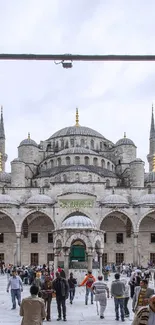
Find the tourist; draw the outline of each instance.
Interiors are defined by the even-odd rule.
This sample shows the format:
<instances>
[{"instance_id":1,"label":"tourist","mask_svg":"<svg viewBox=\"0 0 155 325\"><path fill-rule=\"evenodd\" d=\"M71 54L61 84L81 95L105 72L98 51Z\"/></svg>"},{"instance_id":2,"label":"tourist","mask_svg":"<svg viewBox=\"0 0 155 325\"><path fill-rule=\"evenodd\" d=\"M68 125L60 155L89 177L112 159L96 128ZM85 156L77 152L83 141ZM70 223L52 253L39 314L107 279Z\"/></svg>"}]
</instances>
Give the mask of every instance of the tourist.
<instances>
[{"instance_id":1,"label":"tourist","mask_svg":"<svg viewBox=\"0 0 155 325\"><path fill-rule=\"evenodd\" d=\"M85 302L86 306L88 303L89 292L91 295L91 304L93 304L93 292L91 288L93 284L96 280L94 276L93 276L91 271L88 271L88 273L85 277L81 284L80 283L79 287L85 285L86 285L86 289Z\"/></svg>"},{"instance_id":2,"label":"tourist","mask_svg":"<svg viewBox=\"0 0 155 325\"><path fill-rule=\"evenodd\" d=\"M73 302L73 301L75 294L75 288L77 284L77 280L73 277L73 273L70 273L70 276L68 280L69 287L70 299L70 304L74 303Z\"/></svg>"},{"instance_id":3,"label":"tourist","mask_svg":"<svg viewBox=\"0 0 155 325\"><path fill-rule=\"evenodd\" d=\"M11 276L8 282L7 288L7 292L9 292L9 287L11 287L12 306L12 309L16 309L16 298L18 302L19 307L21 303L21 293L23 290L23 286L21 278L17 275L15 268L12 272L12 278Z\"/></svg>"},{"instance_id":4,"label":"tourist","mask_svg":"<svg viewBox=\"0 0 155 325\"><path fill-rule=\"evenodd\" d=\"M148 298L150 298L154 293L154 289L149 288L148 285L148 280L144 279L145 280L141 280L140 285L140 286L135 287L135 292L133 298L132 306L133 312L137 312L141 307L146 306L148 302Z\"/></svg>"},{"instance_id":5,"label":"tourist","mask_svg":"<svg viewBox=\"0 0 155 325\"><path fill-rule=\"evenodd\" d=\"M130 313L128 308L128 304L130 295L130 289L128 281L126 279L122 279L122 281L123 281L125 285L124 300L124 307L125 317L129 317Z\"/></svg>"},{"instance_id":6,"label":"tourist","mask_svg":"<svg viewBox=\"0 0 155 325\"><path fill-rule=\"evenodd\" d=\"M30 289L30 294L32 295L28 297L23 299L20 308L20 316L24 317L23 318L22 321L22 325L42 325L44 320L46 316L44 303L43 299L42 299L37 296L38 294L39 289L37 286L33 285L32 285Z\"/></svg>"},{"instance_id":7,"label":"tourist","mask_svg":"<svg viewBox=\"0 0 155 325\"><path fill-rule=\"evenodd\" d=\"M63 312L63 320L66 321L66 299L68 299L69 288L68 283L65 279L61 277L59 272L56 272L56 278L57 279L53 280L52 285L53 290L56 292L56 298L58 313L58 317L57 319L58 321L61 320L61 316ZM61 312L61 308L62 306L62 310Z\"/></svg>"},{"instance_id":8,"label":"tourist","mask_svg":"<svg viewBox=\"0 0 155 325\"><path fill-rule=\"evenodd\" d=\"M119 308L120 306L121 319L124 323L124 300L125 288L125 284L120 279L120 275L121 274L117 273L115 275L115 280L112 282L111 287L111 296L115 297L114 298L115 307L116 319L118 322L119 318Z\"/></svg>"},{"instance_id":9,"label":"tourist","mask_svg":"<svg viewBox=\"0 0 155 325\"><path fill-rule=\"evenodd\" d=\"M155 323L155 295L154 295L150 297L149 301L149 305L141 308L137 313L135 316L134 321L133 319L132 325L154 325Z\"/></svg>"},{"instance_id":10,"label":"tourist","mask_svg":"<svg viewBox=\"0 0 155 325\"><path fill-rule=\"evenodd\" d=\"M104 317L104 313L106 308L107 302L107 297L109 298L109 289L105 283L103 281L103 276L98 276L98 281L95 281L92 285L92 291L94 292L95 296L95 301L100 303L100 318L103 319ZM106 294L107 292L107 295Z\"/></svg>"},{"instance_id":11,"label":"tourist","mask_svg":"<svg viewBox=\"0 0 155 325\"><path fill-rule=\"evenodd\" d=\"M46 309L47 307L46 314L46 319L47 321L51 321L51 310L52 294L53 290L52 289L52 282L49 275L47 273L45 276L45 280L41 285L41 296L44 300L45 304Z\"/></svg>"}]
</instances>

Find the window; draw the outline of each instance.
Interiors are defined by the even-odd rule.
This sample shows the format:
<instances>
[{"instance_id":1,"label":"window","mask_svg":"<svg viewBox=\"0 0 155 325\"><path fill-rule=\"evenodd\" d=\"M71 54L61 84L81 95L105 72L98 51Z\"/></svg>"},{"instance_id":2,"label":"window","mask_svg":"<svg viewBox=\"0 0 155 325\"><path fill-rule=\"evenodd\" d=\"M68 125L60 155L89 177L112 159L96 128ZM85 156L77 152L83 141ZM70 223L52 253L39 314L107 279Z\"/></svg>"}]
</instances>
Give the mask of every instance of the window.
<instances>
[{"instance_id":1,"label":"window","mask_svg":"<svg viewBox=\"0 0 155 325\"><path fill-rule=\"evenodd\" d=\"M38 243L38 233L31 233L31 243Z\"/></svg>"},{"instance_id":2,"label":"window","mask_svg":"<svg viewBox=\"0 0 155 325\"><path fill-rule=\"evenodd\" d=\"M110 162L107 162L107 169L110 170Z\"/></svg>"},{"instance_id":3,"label":"window","mask_svg":"<svg viewBox=\"0 0 155 325\"><path fill-rule=\"evenodd\" d=\"M64 173L63 177L63 181L66 182L67 182L67 177Z\"/></svg>"},{"instance_id":4,"label":"window","mask_svg":"<svg viewBox=\"0 0 155 325\"><path fill-rule=\"evenodd\" d=\"M107 235L108 234L104 233L104 243L107 243Z\"/></svg>"},{"instance_id":5,"label":"window","mask_svg":"<svg viewBox=\"0 0 155 325\"><path fill-rule=\"evenodd\" d=\"M48 233L48 243L53 243L53 233Z\"/></svg>"},{"instance_id":6,"label":"window","mask_svg":"<svg viewBox=\"0 0 155 325\"><path fill-rule=\"evenodd\" d=\"M80 158L81 157L77 156L75 158L75 165L80 165Z\"/></svg>"},{"instance_id":7,"label":"window","mask_svg":"<svg viewBox=\"0 0 155 325\"><path fill-rule=\"evenodd\" d=\"M124 262L124 253L116 253L116 265L119 265Z\"/></svg>"},{"instance_id":8,"label":"window","mask_svg":"<svg viewBox=\"0 0 155 325\"><path fill-rule=\"evenodd\" d=\"M150 253L150 260L154 265L155 263L155 253Z\"/></svg>"},{"instance_id":9,"label":"window","mask_svg":"<svg viewBox=\"0 0 155 325\"><path fill-rule=\"evenodd\" d=\"M98 160L99 159L95 158L93 160L93 165L96 166L98 165Z\"/></svg>"},{"instance_id":10,"label":"window","mask_svg":"<svg viewBox=\"0 0 155 325\"><path fill-rule=\"evenodd\" d=\"M61 158L58 158L57 161L57 166L61 166Z\"/></svg>"},{"instance_id":11,"label":"window","mask_svg":"<svg viewBox=\"0 0 155 325\"><path fill-rule=\"evenodd\" d=\"M102 262L103 266L106 266L108 263L107 257L107 253L103 253L102 258Z\"/></svg>"},{"instance_id":12,"label":"window","mask_svg":"<svg viewBox=\"0 0 155 325\"><path fill-rule=\"evenodd\" d=\"M0 243L4 243L4 234L2 233L0 233Z\"/></svg>"},{"instance_id":13,"label":"window","mask_svg":"<svg viewBox=\"0 0 155 325\"><path fill-rule=\"evenodd\" d=\"M71 147L74 147L74 139L71 139L70 141Z\"/></svg>"},{"instance_id":14,"label":"window","mask_svg":"<svg viewBox=\"0 0 155 325\"><path fill-rule=\"evenodd\" d=\"M85 144L85 140L83 139L81 139L81 146L83 147Z\"/></svg>"},{"instance_id":15,"label":"window","mask_svg":"<svg viewBox=\"0 0 155 325\"><path fill-rule=\"evenodd\" d=\"M52 159L50 162L50 166L52 169L54 165L54 161Z\"/></svg>"},{"instance_id":16,"label":"window","mask_svg":"<svg viewBox=\"0 0 155 325\"><path fill-rule=\"evenodd\" d=\"M80 181L79 174L77 172L75 175L75 181L78 182Z\"/></svg>"},{"instance_id":17,"label":"window","mask_svg":"<svg viewBox=\"0 0 155 325\"><path fill-rule=\"evenodd\" d=\"M70 157L66 157L66 165L70 165Z\"/></svg>"},{"instance_id":18,"label":"window","mask_svg":"<svg viewBox=\"0 0 155 325\"><path fill-rule=\"evenodd\" d=\"M49 264L49 262L54 261L54 254L52 253L48 253L47 256L47 264Z\"/></svg>"},{"instance_id":19,"label":"window","mask_svg":"<svg viewBox=\"0 0 155 325\"><path fill-rule=\"evenodd\" d=\"M103 144L104 143L100 142L100 150L104 149L103 148Z\"/></svg>"},{"instance_id":20,"label":"window","mask_svg":"<svg viewBox=\"0 0 155 325\"><path fill-rule=\"evenodd\" d=\"M4 253L0 253L0 261L2 262L3 261L4 263Z\"/></svg>"},{"instance_id":21,"label":"window","mask_svg":"<svg viewBox=\"0 0 155 325\"><path fill-rule=\"evenodd\" d=\"M116 243L121 244L123 243L123 233L117 233L116 236Z\"/></svg>"},{"instance_id":22,"label":"window","mask_svg":"<svg viewBox=\"0 0 155 325\"><path fill-rule=\"evenodd\" d=\"M94 140L92 138L91 143L91 149L94 149Z\"/></svg>"},{"instance_id":23,"label":"window","mask_svg":"<svg viewBox=\"0 0 155 325\"><path fill-rule=\"evenodd\" d=\"M44 170L47 170L47 162L45 162L44 166Z\"/></svg>"},{"instance_id":24,"label":"window","mask_svg":"<svg viewBox=\"0 0 155 325\"><path fill-rule=\"evenodd\" d=\"M89 180L87 181L92 182L92 176L93 175L89 174Z\"/></svg>"},{"instance_id":25,"label":"window","mask_svg":"<svg viewBox=\"0 0 155 325\"><path fill-rule=\"evenodd\" d=\"M151 243L155 243L155 233L151 233Z\"/></svg>"},{"instance_id":26,"label":"window","mask_svg":"<svg viewBox=\"0 0 155 325\"><path fill-rule=\"evenodd\" d=\"M104 168L105 168L105 160L103 158L101 161L101 167Z\"/></svg>"},{"instance_id":27,"label":"window","mask_svg":"<svg viewBox=\"0 0 155 325\"><path fill-rule=\"evenodd\" d=\"M110 187L110 180L108 178L106 181L106 188Z\"/></svg>"},{"instance_id":28,"label":"window","mask_svg":"<svg viewBox=\"0 0 155 325\"><path fill-rule=\"evenodd\" d=\"M34 266L38 266L39 264L39 254L37 253L31 253L31 265Z\"/></svg>"},{"instance_id":29,"label":"window","mask_svg":"<svg viewBox=\"0 0 155 325\"><path fill-rule=\"evenodd\" d=\"M61 149L64 149L64 141L65 140L61 139Z\"/></svg>"},{"instance_id":30,"label":"window","mask_svg":"<svg viewBox=\"0 0 155 325\"><path fill-rule=\"evenodd\" d=\"M89 157L86 156L84 159L85 161L85 165L89 165Z\"/></svg>"}]
</instances>

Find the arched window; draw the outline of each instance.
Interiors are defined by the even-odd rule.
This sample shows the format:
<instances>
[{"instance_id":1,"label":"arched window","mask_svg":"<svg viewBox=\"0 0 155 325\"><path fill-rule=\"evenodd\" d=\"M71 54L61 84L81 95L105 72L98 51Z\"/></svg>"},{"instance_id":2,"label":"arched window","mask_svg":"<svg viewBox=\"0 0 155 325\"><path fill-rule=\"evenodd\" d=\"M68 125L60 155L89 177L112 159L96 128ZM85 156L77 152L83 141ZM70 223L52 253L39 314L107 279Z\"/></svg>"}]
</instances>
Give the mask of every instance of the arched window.
<instances>
[{"instance_id":1,"label":"arched window","mask_svg":"<svg viewBox=\"0 0 155 325\"><path fill-rule=\"evenodd\" d=\"M80 181L79 173L76 173L75 176L75 181L78 182Z\"/></svg>"},{"instance_id":2,"label":"arched window","mask_svg":"<svg viewBox=\"0 0 155 325\"><path fill-rule=\"evenodd\" d=\"M51 149L51 144L50 142L47 146L46 151L50 151Z\"/></svg>"},{"instance_id":3,"label":"arched window","mask_svg":"<svg viewBox=\"0 0 155 325\"><path fill-rule=\"evenodd\" d=\"M63 176L63 181L66 182L67 182L67 177L65 173Z\"/></svg>"},{"instance_id":4,"label":"arched window","mask_svg":"<svg viewBox=\"0 0 155 325\"><path fill-rule=\"evenodd\" d=\"M108 178L106 181L106 186L107 188L110 187L110 180Z\"/></svg>"},{"instance_id":5,"label":"arched window","mask_svg":"<svg viewBox=\"0 0 155 325\"><path fill-rule=\"evenodd\" d=\"M110 162L107 162L107 169L110 170Z\"/></svg>"},{"instance_id":6,"label":"arched window","mask_svg":"<svg viewBox=\"0 0 155 325\"><path fill-rule=\"evenodd\" d=\"M45 162L44 167L45 170L47 170L47 162Z\"/></svg>"},{"instance_id":7,"label":"arched window","mask_svg":"<svg viewBox=\"0 0 155 325\"><path fill-rule=\"evenodd\" d=\"M104 149L103 148L103 144L104 143L100 142L100 150Z\"/></svg>"},{"instance_id":8,"label":"arched window","mask_svg":"<svg viewBox=\"0 0 155 325\"><path fill-rule=\"evenodd\" d=\"M81 146L84 147L85 145L85 140L83 139L81 139Z\"/></svg>"},{"instance_id":9,"label":"arched window","mask_svg":"<svg viewBox=\"0 0 155 325\"><path fill-rule=\"evenodd\" d=\"M96 166L98 165L98 159L95 157L93 160L93 165Z\"/></svg>"},{"instance_id":10,"label":"arched window","mask_svg":"<svg viewBox=\"0 0 155 325\"><path fill-rule=\"evenodd\" d=\"M70 157L66 157L66 165L70 165Z\"/></svg>"},{"instance_id":11,"label":"arched window","mask_svg":"<svg viewBox=\"0 0 155 325\"><path fill-rule=\"evenodd\" d=\"M54 161L52 160L50 160L50 167L53 168L54 166Z\"/></svg>"},{"instance_id":12,"label":"arched window","mask_svg":"<svg viewBox=\"0 0 155 325\"><path fill-rule=\"evenodd\" d=\"M65 140L61 139L61 149L64 149L64 141Z\"/></svg>"},{"instance_id":13,"label":"arched window","mask_svg":"<svg viewBox=\"0 0 155 325\"><path fill-rule=\"evenodd\" d=\"M93 175L89 174L88 181L91 182L92 182L92 176Z\"/></svg>"},{"instance_id":14,"label":"arched window","mask_svg":"<svg viewBox=\"0 0 155 325\"><path fill-rule=\"evenodd\" d=\"M75 165L80 165L80 157L79 156L75 156Z\"/></svg>"},{"instance_id":15,"label":"arched window","mask_svg":"<svg viewBox=\"0 0 155 325\"><path fill-rule=\"evenodd\" d=\"M70 141L71 147L74 147L74 139L73 137Z\"/></svg>"},{"instance_id":16,"label":"arched window","mask_svg":"<svg viewBox=\"0 0 155 325\"><path fill-rule=\"evenodd\" d=\"M69 146L68 143L68 139L65 143L65 148L66 150Z\"/></svg>"},{"instance_id":17,"label":"arched window","mask_svg":"<svg viewBox=\"0 0 155 325\"><path fill-rule=\"evenodd\" d=\"M104 168L105 168L105 160L103 158L101 161L101 167Z\"/></svg>"},{"instance_id":18,"label":"arched window","mask_svg":"<svg viewBox=\"0 0 155 325\"><path fill-rule=\"evenodd\" d=\"M58 152L59 148L58 141L56 141L55 146L55 151Z\"/></svg>"},{"instance_id":19,"label":"arched window","mask_svg":"<svg viewBox=\"0 0 155 325\"><path fill-rule=\"evenodd\" d=\"M61 158L58 158L57 161L57 166L61 166Z\"/></svg>"},{"instance_id":20,"label":"arched window","mask_svg":"<svg viewBox=\"0 0 155 325\"><path fill-rule=\"evenodd\" d=\"M84 159L85 161L85 165L89 165L89 157L87 156L86 155Z\"/></svg>"},{"instance_id":21,"label":"arched window","mask_svg":"<svg viewBox=\"0 0 155 325\"><path fill-rule=\"evenodd\" d=\"M94 140L92 138L91 143L91 149L94 149Z\"/></svg>"},{"instance_id":22,"label":"arched window","mask_svg":"<svg viewBox=\"0 0 155 325\"><path fill-rule=\"evenodd\" d=\"M34 187L37 187L37 181L34 181Z\"/></svg>"}]
</instances>

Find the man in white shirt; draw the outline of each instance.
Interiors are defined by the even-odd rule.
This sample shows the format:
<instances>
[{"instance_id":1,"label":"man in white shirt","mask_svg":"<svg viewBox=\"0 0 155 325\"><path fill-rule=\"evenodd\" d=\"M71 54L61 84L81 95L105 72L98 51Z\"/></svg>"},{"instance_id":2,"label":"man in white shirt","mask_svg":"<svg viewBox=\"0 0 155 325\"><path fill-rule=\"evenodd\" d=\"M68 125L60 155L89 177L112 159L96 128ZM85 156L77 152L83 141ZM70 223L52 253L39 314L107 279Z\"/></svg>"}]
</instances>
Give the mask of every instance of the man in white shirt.
<instances>
[{"instance_id":1,"label":"man in white shirt","mask_svg":"<svg viewBox=\"0 0 155 325\"><path fill-rule=\"evenodd\" d=\"M7 287L7 292L9 292L9 287L11 287L12 306L12 309L16 309L16 298L18 302L19 307L21 304L21 293L23 290L23 285L20 277L17 275L16 270L13 270L12 272L12 276L9 281Z\"/></svg>"}]
</instances>

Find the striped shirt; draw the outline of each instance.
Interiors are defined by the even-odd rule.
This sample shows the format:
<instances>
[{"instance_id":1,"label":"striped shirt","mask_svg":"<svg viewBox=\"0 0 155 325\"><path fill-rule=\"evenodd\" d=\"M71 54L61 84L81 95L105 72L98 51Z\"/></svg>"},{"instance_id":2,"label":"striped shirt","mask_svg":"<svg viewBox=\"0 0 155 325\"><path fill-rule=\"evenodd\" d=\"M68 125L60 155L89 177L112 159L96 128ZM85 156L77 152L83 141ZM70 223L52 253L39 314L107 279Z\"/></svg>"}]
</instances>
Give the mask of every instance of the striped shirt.
<instances>
[{"instance_id":1,"label":"striped shirt","mask_svg":"<svg viewBox=\"0 0 155 325\"><path fill-rule=\"evenodd\" d=\"M109 290L107 284L102 281L95 281L93 284L93 288L95 288L95 292L96 294L105 293L107 291L108 293Z\"/></svg>"}]
</instances>

